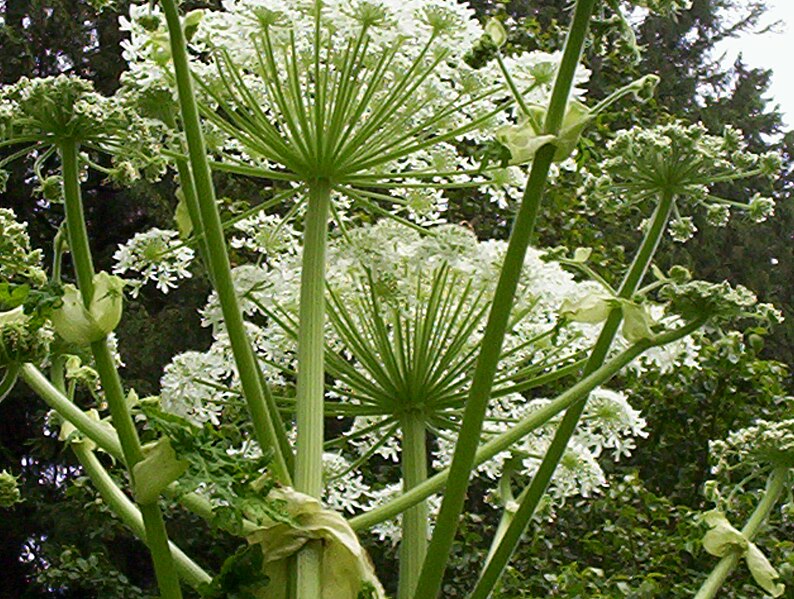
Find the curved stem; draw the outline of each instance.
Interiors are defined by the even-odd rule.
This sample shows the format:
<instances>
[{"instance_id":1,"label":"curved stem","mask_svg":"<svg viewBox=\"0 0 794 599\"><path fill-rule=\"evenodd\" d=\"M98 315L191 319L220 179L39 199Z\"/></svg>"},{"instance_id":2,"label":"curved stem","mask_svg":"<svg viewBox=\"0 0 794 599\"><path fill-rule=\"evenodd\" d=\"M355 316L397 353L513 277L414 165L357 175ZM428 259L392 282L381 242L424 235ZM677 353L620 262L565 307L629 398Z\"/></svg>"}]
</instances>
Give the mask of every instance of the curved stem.
<instances>
[{"instance_id":1,"label":"curved stem","mask_svg":"<svg viewBox=\"0 0 794 599\"><path fill-rule=\"evenodd\" d=\"M17 364L12 363L7 366L4 374L0 382L0 402L2 402L11 391L16 383L19 374L20 368Z\"/></svg>"},{"instance_id":2,"label":"curved stem","mask_svg":"<svg viewBox=\"0 0 794 599\"><path fill-rule=\"evenodd\" d=\"M512 228L507 250L488 318L459 435L451 465L448 486L415 595L424 599L431 599L438 595L463 506L475 456L507 326L527 248L532 236L546 181L556 148L549 143L538 151L533 162L527 184L517 216ZM565 113L574 75L580 58L590 17L596 0L578 0L552 93L544 127L545 131L554 135L558 133Z\"/></svg>"},{"instance_id":3,"label":"curved stem","mask_svg":"<svg viewBox=\"0 0 794 599\"><path fill-rule=\"evenodd\" d=\"M80 291L84 304L88 307L94 295L93 279L94 270L85 221L79 183L78 144L73 140L62 140L58 147L61 158L67 229L70 249ZM119 439L131 479L134 466L143 459L139 438L127 405L123 388L106 337L90 345L99 376ZM164 599L181 599L182 595L178 578L170 551L164 522L158 504L140 506L160 592Z\"/></svg>"},{"instance_id":4,"label":"curved stem","mask_svg":"<svg viewBox=\"0 0 794 599\"><path fill-rule=\"evenodd\" d=\"M245 331L243 318L234 288L226 242L216 200L195 98L193 92L185 41L175 0L161 0L167 22L177 85L182 121L188 145L191 170L199 205L200 219L204 228L209 268L218 296L243 392L253 423L257 440L263 451L270 449L274 452L272 467L275 475L283 484L292 484L288 460L278 442L277 428L283 425L278 414L268 412L266 392L257 373L258 363Z\"/></svg>"},{"instance_id":5,"label":"curved stem","mask_svg":"<svg viewBox=\"0 0 794 599\"><path fill-rule=\"evenodd\" d=\"M760 527L766 520L783 492L787 487L789 469L785 467L777 467L771 474L768 480L765 493L741 531L750 542L757 533ZM694 599L712 599L717 596L718 592L731 572L740 560L740 554L735 551L721 558L697 593Z\"/></svg>"},{"instance_id":6,"label":"curved stem","mask_svg":"<svg viewBox=\"0 0 794 599\"><path fill-rule=\"evenodd\" d=\"M327 180L316 180L310 184L307 214L305 224L302 264L298 334L298 370L296 400L297 441L295 471L295 489L319 499L322 495L323 482L322 459L324 436L324 357L325 283L326 253L331 187ZM322 555L320 543L310 543L297 556L297 598L319 597L322 593L319 586Z\"/></svg>"},{"instance_id":7,"label":"curved stem","mask_svg":"<svg viewBox=\"0 0 794 599\"><path fill-rule=\"evenodd\" d=\"M542 461L530 484L524 492L518 509L471 594L471 599L482 599L488 597L504 569L545 492L575 430L586 404L586 399L573 405L566 412ZM674 195L668 192L664 194L657 207L646 235L619 289L618 297L626 299L631 298L643 279L662 236L674 204ZM618 308L612 311L606 321L584 369L583 375L588 376L600 368L603 364L622 319L622 311Z\"/></svg>"},{"instance_id":8,"label":"curved stem","mask_svg":"<svg viewBox=\"0 0 794 599\"><path fill-rule=\"evenodd\" d=\"M102 497L109 507L133 532L137 536L146 542L146 528L141 514L118 486L114 482L93 452L88 447L86 443L73 443L71 446L81 465ZM212 578L197 564L173 543L169 543L170 550L174 557L179 576L192 587L196 589L202 584L211 582Z\"/></svg>"},{"instance_id":9,"label":"curved stem","mask_svg":"<svg viewBox=\"0 0 794 599\"><path fill-rule=\"evenodd\" d=\"M399 570L398 599L411 599L427 552L428 510L426 501L420 501L402 514L402 534L399 553ZM402 433L402 458L403 486L404 491L408 491L427 479L426 432L424 420L419 413L408 413L401 419Z\"/></svg>"}]
</instances>

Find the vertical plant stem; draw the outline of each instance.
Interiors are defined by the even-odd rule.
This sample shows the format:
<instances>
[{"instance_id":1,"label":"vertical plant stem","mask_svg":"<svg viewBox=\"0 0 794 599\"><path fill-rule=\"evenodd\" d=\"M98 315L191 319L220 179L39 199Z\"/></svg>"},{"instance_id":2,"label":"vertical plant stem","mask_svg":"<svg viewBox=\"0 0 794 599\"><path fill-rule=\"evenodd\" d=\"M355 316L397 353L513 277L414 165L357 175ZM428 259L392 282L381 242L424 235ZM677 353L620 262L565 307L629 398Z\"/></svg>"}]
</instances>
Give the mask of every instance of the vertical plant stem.
<instances>
[{"instance_id":1,"label":"vertical plant stem","mask_svg":"<svg viewBox=\"0 0 794 599\"><path fill-rule=\"evenodd\" d=\"M207 270L210 281L214 283L214 279L208 258L208 251L206 238L204 234L204 227L201 219L200 208L191 171L187 159L178 157L175 161L179 178L179 182L191 222L193 233L196 237L198 241L198 250L203 263Z\"/></svg>"},{"instance_id":2,"label":"vertical plant stem","mask_svg":"<svg viewBox=\"0 0 794 599\"><path fill-rule=\"evenodd\" d=\"M741 531L748 541L752 541L761 526L766 520L783 492L787 487L787 482L789 475L789 469L785 467L777 467L771 474L767 482L765 493ZM697 593L694 599L712 599L717 596L718 592L731 572L739 561L741 555L737 552L732 552L721 559L712 571Z\"/></svg>"},{"instance_id":3,"label":"vertical plant stem","mask_svg":"<svg viewBox=\"0 0 794 599\"><path fill-rule=\"evenodd\" d=\"M146 530L142 516L135 506L115 483L86 442L71 443L73 450L83 468L109 508L131 529L134 534L146 542ZM202 584L211 582L211 578L202 568L186 555L174 544L170 544L171 553L175 556L176 566L180 576L193 588L197 588Z\"/></svg>"},{"instance_id":4,"label":"vertical plant stem","mask_svg":"<svg viewBox=\"0 0 794 599\"><path fill-rule=\"evenodd\" d=\"M480 437L487 404L490 396L509 317L528 245L532 236L546 181L555 151L554 145L550 144L540 149L534 158L527 184L517 216L512 228L507 250L488 318L451 466L447 489L415 595L424 599L431 599L438 595L465 498ZM553 89L544 128L546 132L555 135L559 132L570 92L574 74L582 52L589 20L596 0L578 0Z\"/></svg>"},{"instance_id":5,"label":"vertical plant stem","mask_svg":"<svg viewBox=\"0 0 794 599\"><path fill-rule=\"evenodd\" d=\"M427 552L428 514L427 503L425 499L402 513L402 531L399 555L399 570L398 599L411 599ZM425 481L427 477L426 430L423 418L420 413L410 412L401 418L402 434L402 458L403 490L406 492Z\"/></svg>"},{"instance_id":6,"label":"vertical plant stem","mask_svg":"<svg viewBox=\"0 0 794 599\"><path fill-rule=\"evenodd\" d=\"M65 208L69 243L79 288L84 303L87 308L93 297L94 289L93 282L94 270L84 215L79 182L78 151L77 143L72 140L64 140L59 145L62 167ZM91 350L112 417L114 427L117 431L131 480L133 468L143 457L139 439L127 405L123 388L106 338L91 344ZM159 506L155 503L141 508L148 543L153 560L160 593L164 599L178 599L182 597L179 581L169 547L167 533Z\"/></svg>"},{"instance_id":7,"label":"vertical plant stem","mask_svg":"<svg viewBox=\"0 0 794 599\"><path fill-rule=\"evenodd\" d=\"M167 23L177 85L182 121L187 140L192 176L199 205L200 219L204 228L209 268L218 296L243 392L253 423L257 440L263 450L272 449L275 455L271 466L276 477L284 484L291 484L292 478L287 460L278 441L277 427L284 426L279 415L268 410L265 391L258 374L259 365L245 331L243 319L234 288L226 242L218 210L195 98L193 92L184 36L175 0L162 0Z\"/></svg>"},{"instance_id":8,"label":"vertical plant stem","mask_svg":"<svg viewBox=\"0 0 794 599\"><path fill-rule=\"evenodd\" d=\"M486 598L499 579L545 491L576 427L586 404L587 396L568 408L559 426L539 468L528 487L524 491L517 511L486 566L471 595L471 599ZM674 195L668 192L663 195L655 211L649 228L618 292L618 297L628 299L633 295L645 275L667 224L674 202ZM581 376L586 377L600 368L604 362L622 319L622 311L618 307L611 312L604 325Z\"/></svg>"},{"instance_id":9,"label":"vertical plant stem","mask_svg":"<svg viewBox=\"0 0 794 599\"><path fill-rule=\"evenodd\" d=\"M295 475L295 489L319 499L322 494L323 483L322 458L324 435L324 341L326 252L331 188L329 180L320 179L312 182L309 187L308 207L305 223L301 278L298 336L298 366L296 402L297 441ZM298 554L296 592L299 599L320 597L321 543L313 542Z\"/></svg>"}]
</instances>

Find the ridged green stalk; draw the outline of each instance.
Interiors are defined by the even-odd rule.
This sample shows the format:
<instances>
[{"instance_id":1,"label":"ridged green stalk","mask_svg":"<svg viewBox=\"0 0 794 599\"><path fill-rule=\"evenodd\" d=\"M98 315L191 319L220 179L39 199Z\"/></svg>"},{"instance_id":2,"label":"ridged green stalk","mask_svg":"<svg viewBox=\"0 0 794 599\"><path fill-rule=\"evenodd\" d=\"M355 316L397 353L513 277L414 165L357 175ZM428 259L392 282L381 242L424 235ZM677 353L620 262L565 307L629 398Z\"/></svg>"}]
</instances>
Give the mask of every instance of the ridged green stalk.
<instances>
[{"instance_id":1,"label":"ridged green stalk","mask_svg":"<svg viewBox=\"0 0 794 599\"><path fill-rule=\"evenodd\" d=\"M296 490L318 498L322 496L323 484L322 458L324 437L324 364L325 282L326 254L331 187L328 180L320 179L312 182L309 187L308 207L305 222L301 277L298 335L298 366L296 401L297 444L296 450L295 485ZM306 599L320 596L320 574L322 566L322 547L320 542L311 542L299 553L297 559L297 581L296 590L298 599Z\"/></svg>"},{"instance_id":2,"label":"ridged green stalk","mask_svg":"<svg viewBox=\"0 0 794 599\"><path fill-rule=\"evenodd\" d=\"M483 599L489 595L500 577L543 495L575 430L586 404L586 398L568 408L541 463L530 484L524 492L518 509L488 562L471 595L471 599ZM669 192L663 194L652 218L651 224L618 291L618 297L625 299L631 298L639 286L647 270L666 227L674 202L673 194ZM603 364L622 320L622 313L619 307L611 312L604 325L583 371L583 376L588 376L600 368Z\"/></svg>"},{"instance_id":3,"label":"ridged green stalk","mask_svg":"<svg viewBox=\"0 0 794 599\"><path fill-rule=\"evenodd\" d=\"M555 145L549 144L540 149L534 158L526 188L511 232L507 250L487 322L451 466L447 489L415 595L418 599L432 599L438 595L458 524L468 486L506 330L527 248L531 239L549 171L555 152ZM575 72L580 59L590 18L596 0L578 0L553 89L544 126L544 132L554 135L558 134L565 114Z\"/></svg>"},{"instance_id":4,"label":"ridged green stalk","mask_svg":"<svg viewBox=\"0 0 794 599\"><path fill-rule=\"evenodd\" d=\"M146 541L146 528L141 514L118 486L114 482L95 455L85 443L73 443L71 446L81 465L108 506L139 538ZM170 551L174 557L179 575L187 584L196 589L204 583L210 583L212 579L202 568L186 555L176 545L170 543Z\"/></svg>"},{"instance_id":5,"label":"ridged green stalk","mask_svg":"<svg viewBox=\"0 0 794 599\"><path fill-rule=\"evenodd\" d=\"M276 477L284 484L291 484L292 479L288 460L278 439L277 428L283 425L278 414L269 412L265 391L258 373L258 363L245 331L243 318L234 288L226 242L218 209L196 102L193 91L184 35L175 0L161 0L167 22L180 106L181 118L187 141L192 176L199 205L200 219L204 228L208 265L218 297L245 399L253 422L256 438L263 450L272 449L274 456L271 466Z\"/></svg>"},{"instance_id":6,"label":"ridged green stalk","mask_svg":"<svg viewBox=\"0 0 794 599\"><path fill-rule=\"evenodd\" d=\"M777 467L771 474L767 482L765 493L741 531L744 536L751 542L760 528L767 519L782 494L786 489L789 476L789 469L785 467ZM696 594L695 599L712 599L716 597L718 592L727 578L738 563L741 556L737 551L725 556L720 560Z\"/></svg>"},{"instance_id":7,"label":"ridged green stalk","mask_svg":"<svg viewBox=\"0 0 794 599\"><path fill-rule=\"evenodd\" d=\"M94 270L84 215L79 182L78 145L74 140L64 140L58 145L62 164L63 187L69 245L80 293L87 308L90 304L94 291L93 280ZM131 479L134 466L143 459L139 438L129 411L121 381L106 339L91 343L91 350L119 439ZM170 550L164 521L158 505L155 503L141 507L147 542L153 559L159 589L163 599L180 599L182 595L179 581Z\"/></svg>"},{"instance_id":8,"label":"ridged green stalk","mask_svg":"<svg viewBox=\"0 0 794 599\"><path fill-rule=\"evenodd\" d=\"M428 510L426 501L420 501L402 514L402 531L399 555L399 570L398 599L411 599L427 552ZM427 480L426 428L422 414L411 412L400 418L403 438L401 447L402 459L403 490L406 492Z\"/></svg>"}]
</instances>

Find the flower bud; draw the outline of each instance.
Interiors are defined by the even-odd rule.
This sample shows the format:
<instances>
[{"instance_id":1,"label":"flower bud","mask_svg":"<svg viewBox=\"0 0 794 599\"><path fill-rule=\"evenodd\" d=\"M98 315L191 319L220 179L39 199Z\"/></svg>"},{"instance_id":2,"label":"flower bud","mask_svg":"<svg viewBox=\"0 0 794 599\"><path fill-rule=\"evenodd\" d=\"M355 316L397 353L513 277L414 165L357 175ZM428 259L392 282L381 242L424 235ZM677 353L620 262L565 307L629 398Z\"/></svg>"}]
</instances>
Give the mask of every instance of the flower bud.
<instances>
[{"instance_id":1,"label":"flower bud","mask_svg":"<svg viewBox=\"0 0 794 599\"><path fill-rule=\"evenodd\" d=\"M507 37L506 31L500 21L493 17L486 23L485 32L497 48L501 48L506 43Z\"/></svg>"},{"instance_id":2,"label":"flower bud","mask_svg":"<svg viewBox=\"0 0 794 599\"><path fill-rule=\"evenodd\" d=\"M17 485L17 478L5 470L0 473L0 507L5 508L11 508L17 503L21 503L21 495Z\"/></svg>"},{"instance_id":3,"label":"flower bud","mask_svg":"<svg viewBox=\"0 0 794 599\"><path fill-rule=\"evenodd\" d=\"M52 314L52 323L57 333L68 342L83 345L98 341L114 330L120 321L122 310L122 290L124 286L123 279L100 271L93 278L94 290L93 297L88 308L85 307L81 294L75 286L66 284L61 306Z\"/></svg>"}]
</instances>

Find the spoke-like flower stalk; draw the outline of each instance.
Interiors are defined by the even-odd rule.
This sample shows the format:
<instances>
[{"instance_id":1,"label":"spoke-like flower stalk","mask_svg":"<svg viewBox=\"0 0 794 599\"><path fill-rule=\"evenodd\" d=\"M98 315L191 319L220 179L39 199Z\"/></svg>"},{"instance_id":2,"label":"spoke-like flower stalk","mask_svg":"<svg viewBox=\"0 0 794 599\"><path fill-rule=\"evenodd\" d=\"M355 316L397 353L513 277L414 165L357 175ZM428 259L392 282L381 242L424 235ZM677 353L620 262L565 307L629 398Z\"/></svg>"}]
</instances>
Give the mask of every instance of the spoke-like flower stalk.
<instances>
[{"instance_id":1,"label":"spoke-like flower stalk","mask_svg":"<svg viewBox=\"0 0 794 599\"><path fill-rule=\"evenodd\" d=\"M686 337L701 327L706 319L697 319L676 329L662 333L649 339L642 339L606 362L602 367L579 381L538 410L532 412L511 427L480 446L477 450L472 463L473 467L484 463L503 451L507 450L523 438L539 428L560 413L589 395L597 387L606 383L625 367L649 349L665 345ZM452 468L447 468L435 474L416 487L383 505L351 519L350 524L356 530L367 529L378 523L389 519L403 512L410 507L447 487Z\"/></svg>"}]
</instances>

